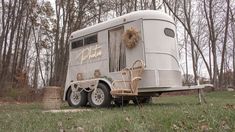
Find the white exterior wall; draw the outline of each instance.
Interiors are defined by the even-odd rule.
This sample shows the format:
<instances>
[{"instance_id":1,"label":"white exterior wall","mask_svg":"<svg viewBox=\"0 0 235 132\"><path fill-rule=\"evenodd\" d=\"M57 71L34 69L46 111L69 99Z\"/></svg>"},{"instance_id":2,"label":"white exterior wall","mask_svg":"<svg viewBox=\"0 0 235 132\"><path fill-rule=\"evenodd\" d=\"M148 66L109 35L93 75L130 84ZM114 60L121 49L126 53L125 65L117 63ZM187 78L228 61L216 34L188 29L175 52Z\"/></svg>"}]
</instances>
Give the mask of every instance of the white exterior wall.
<instances>
[{"instance_id":1,"label":"white exterior wall","mask_svg":"<svg viewBox=\"0 0 235 132\"><path fill-rule=\"evenodd\" d=\"M82 73L84 79L91 79L94 75L94 71L98 68L103 75L107 75L109 71L107 70L109 69L108 64L108 31L106 30L98 33L98 43L91 44L81 47L74 49L70 49L70 56L69 65L66 82L66 85L69 85L69 80L72 81L70 80L76 81L77 73ZM101 56L95 58L89 59L87 59L83 61L81 61L81 52L87 49L92 48L90 49L94 49L97 47L101 47L99 48L101 51Z\"/></svg>"},{"instance_id":2,"label":"white exterior wall","mask_svg":"<svg viewBox=\"0 0 235 132\"><path fill-rule=\"evenodd\" d=\"M143 20L144 38L145 47L146 63L146 69L153 70L154 73L156 77L156 81L155 82L157 87L168 87L177 86L181 85L181 77L180 68L178 60L179 59L178 55L178 51L176 37L174 38L165 35L164 30L165 28L169 28L175 31L175 25L167 21L157 20L145 20L144 22Z\"/></svg>"}]
</instances>

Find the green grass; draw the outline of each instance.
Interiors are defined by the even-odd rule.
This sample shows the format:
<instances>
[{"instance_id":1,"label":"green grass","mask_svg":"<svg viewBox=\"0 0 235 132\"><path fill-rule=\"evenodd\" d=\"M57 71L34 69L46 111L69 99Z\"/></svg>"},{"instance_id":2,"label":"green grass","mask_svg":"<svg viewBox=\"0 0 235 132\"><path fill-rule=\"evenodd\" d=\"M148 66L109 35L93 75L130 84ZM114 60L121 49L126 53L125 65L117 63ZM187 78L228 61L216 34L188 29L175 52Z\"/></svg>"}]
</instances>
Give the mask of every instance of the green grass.
<instances>
[{"instance_id":1,"label":"green grass","mask_svg":"<svg viewBox=\"0 0 235 132\"><path fill-rule=\"evenodd\" d=\"M117 107L97 109L93 108L91 111L71 113L43 113L39 103L25 104L0 104L0 131L6 132L19 131L27 132L38 131L53 131L57 132L61 129L68 131L78 131L82 129L86 131L104 132L123 131L128 131L143 132L148 131L152 132L161 131L205 131L203 130L223 132L225 131L234 132L235 130L235 92L214 92L206 94L208 104L198 105L198 101L196 95L184 96L165 96L154 99L152 104L145 105L140 109L136 106L132 105L122 108ZM64 104L63 108L68 108L68 106Z\"/></svg>"}]
</instances>

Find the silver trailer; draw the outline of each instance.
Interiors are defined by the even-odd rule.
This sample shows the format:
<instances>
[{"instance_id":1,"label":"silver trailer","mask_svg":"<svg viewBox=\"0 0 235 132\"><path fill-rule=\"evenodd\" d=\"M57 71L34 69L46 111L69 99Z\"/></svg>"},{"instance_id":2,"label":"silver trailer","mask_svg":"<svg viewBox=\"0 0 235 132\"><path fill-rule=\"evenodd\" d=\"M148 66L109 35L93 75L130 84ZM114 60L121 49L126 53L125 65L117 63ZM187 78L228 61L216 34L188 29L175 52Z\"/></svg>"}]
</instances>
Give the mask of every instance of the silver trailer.
<instances>
[{"instance_id":1,"label":"silver trailer","mask_svg":"<svg viewBox=\"0 0 235 132\"><path fill-rule=\"evenodd\" d=\"M176 38L175 24L173 19L166 14L156 11L146 10L148 11L137 11L115 18L111 20L94 25L84 29L73 32L70 37L70 53L68 69L64 94L64 100L68 101L70 106L84 106L89 102L90 105L94 107L105 107L110 105L113 100L116 104L120 104L120 98L124 99L124 103L128 103L132 99L134 103L136 96L140 102L146 102L153 96L158 96L164 92L176 91L183 90L200 89L205 87L200 85L196 86L182 86L181 74L180 70L178 50ZM135 82L136 91L132 91L132 86L125 81L127 71L130 73L134 70L133 63L137 61L142 65L143 71L139 77L127 76L132 81L139 80ZM118 80L123 80L118 84L119 90L115 89L114 83ZM125 89L131 89L129 92L125 92Z\"/></svg>"}]
</instances>

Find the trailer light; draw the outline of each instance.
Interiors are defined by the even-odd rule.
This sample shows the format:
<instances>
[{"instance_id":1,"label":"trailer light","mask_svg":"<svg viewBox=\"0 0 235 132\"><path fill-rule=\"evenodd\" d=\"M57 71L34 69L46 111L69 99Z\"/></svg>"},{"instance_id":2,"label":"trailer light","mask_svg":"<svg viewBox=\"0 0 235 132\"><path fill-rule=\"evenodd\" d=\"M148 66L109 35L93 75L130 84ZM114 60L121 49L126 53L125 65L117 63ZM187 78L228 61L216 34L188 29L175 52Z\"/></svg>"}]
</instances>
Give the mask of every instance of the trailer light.
<instances>
[{"instance_id":1,"label":"trailer light","mask_svg":"<svg viewBox=\"0 0 235 132\"><path fill-rule=\"evenodd\" d=\"M82 73L77 73L77 78L78 82L79 80L83 80L83 76Z\"/></svg>"},{"instance_id":2,"label":"trailer light","mask_svg":"<svg viewBox=\"0 0 235 132\"><path fill-rule=\"evenodd\" d=\"M98 78L102 75L101 74L99 69L96 69L94 73L94 77L97 78Z\"/></svg>"}]
</instances>

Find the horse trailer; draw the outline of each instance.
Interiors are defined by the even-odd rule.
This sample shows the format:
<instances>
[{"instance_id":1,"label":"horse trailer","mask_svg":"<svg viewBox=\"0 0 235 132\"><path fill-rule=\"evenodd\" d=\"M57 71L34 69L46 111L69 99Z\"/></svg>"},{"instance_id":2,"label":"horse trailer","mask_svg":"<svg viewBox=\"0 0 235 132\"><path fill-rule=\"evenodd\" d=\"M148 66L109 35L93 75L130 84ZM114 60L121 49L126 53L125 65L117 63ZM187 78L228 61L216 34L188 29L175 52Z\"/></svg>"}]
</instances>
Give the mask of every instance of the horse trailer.
<instances>
[{"instance_id":1,"label":"horse trailer","mask_svg":"<svg viewBox=\"0 0 235 132\"><path fill-rule=\"evenodd\" d=\"M193 86L182 86L181 74L180 69L178 47L176 37L176 26L173 19L166 14L156 11L146 10L148 11L136 11L86 28L73 32L69 38L70 46L69 61L66 81L63 99L67 101L70 106L84 106L88 103L94 107L105 107L110 105L113 100L116 104L120 104L120 99L123 99L122 103L128 103L130 99L134 101L137 99L141 102L146 102L153 96L158 96L164 92L197 89L205 88L201 85Z\"/></svg>"}]
</instances>

